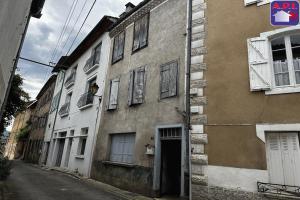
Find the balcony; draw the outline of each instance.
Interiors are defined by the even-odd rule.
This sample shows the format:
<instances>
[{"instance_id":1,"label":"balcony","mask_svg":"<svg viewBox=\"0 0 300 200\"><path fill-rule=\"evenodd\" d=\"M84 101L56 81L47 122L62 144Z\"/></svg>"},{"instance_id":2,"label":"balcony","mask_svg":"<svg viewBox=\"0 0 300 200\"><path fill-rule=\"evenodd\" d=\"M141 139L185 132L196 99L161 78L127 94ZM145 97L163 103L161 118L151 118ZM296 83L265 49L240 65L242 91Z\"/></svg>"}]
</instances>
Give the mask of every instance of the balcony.
<instances>
[{"instance_id":1,"label":"balcony","mask_svg":"<svg viewBox=\"0 0 300 200\"><path fill-rule=\"evenodd\" d=\"M64 84L66 88L69 88L74 85L75 81L76 73L72 72L74 73L70 74L70 75L66 80L65 84Z\"/></svg>"},{"instance_id":2,"label":"balcony","mask_svg":"<svg viewBox=\"0 0 300 200\"><path fill-rule=\"evenodd\" d=\"M85 109L92 106L93 105L94 95L92 93L88 92L88 93L83 94L80 98L77 104L78 108L81 110Z\"/></svg>"},{"instance_id":3,"label":"balcony","mask_svg":"<svg viewBox=\"0 0 300 200\"><path fill-rule=\"evenodd\" d=\"M61 118L69 115L70 103L69 101L68 103L66 103L60 108L59 113L59 114Z\"/></svg>"},{"instance_id":4,"label":"balcony","mask_svg":"<svg viewBox=\"0 0 300 200\"><path fill-rule=\"evenodd\" d=\"M88 74L94 70L98 67L99 67L99 63L98 61L94 61L94 56L91 57L87 60L85 65L83 69L83 71L87 74Z\"/></svg>"}]
</instances>

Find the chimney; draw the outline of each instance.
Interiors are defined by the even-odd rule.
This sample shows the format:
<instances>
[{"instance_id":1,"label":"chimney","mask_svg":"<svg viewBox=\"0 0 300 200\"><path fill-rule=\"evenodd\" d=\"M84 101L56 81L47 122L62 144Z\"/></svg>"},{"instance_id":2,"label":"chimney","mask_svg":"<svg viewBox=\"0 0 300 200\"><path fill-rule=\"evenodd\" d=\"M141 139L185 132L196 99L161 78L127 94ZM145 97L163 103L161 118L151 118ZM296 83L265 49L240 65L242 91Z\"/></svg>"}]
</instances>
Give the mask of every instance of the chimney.
<instances>
[{"instance_id":1,"label":"chimney","mask_svg":"<svg viewBox=\"0 0 300 200\"><path fill-rule=\"evenodd\" d=\"M126 7L126 11L125 12L127 13L131 11L131 10L136 6L130 2L129 2L125 5Z\"/></svg>"}]
</instances>

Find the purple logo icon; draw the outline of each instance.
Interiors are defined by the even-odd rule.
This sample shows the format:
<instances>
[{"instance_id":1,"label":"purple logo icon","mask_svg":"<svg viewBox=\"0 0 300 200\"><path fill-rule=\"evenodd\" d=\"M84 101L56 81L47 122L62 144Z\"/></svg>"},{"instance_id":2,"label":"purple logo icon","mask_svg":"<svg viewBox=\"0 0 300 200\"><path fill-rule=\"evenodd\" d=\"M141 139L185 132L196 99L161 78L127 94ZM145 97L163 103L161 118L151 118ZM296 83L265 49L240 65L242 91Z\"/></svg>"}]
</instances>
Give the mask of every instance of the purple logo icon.
<instances>
[{"instance_id":1,"label":"purple logo icon","mask_svg":"<svg viewBox=\"0 0 300 200\"><path fill-rule=\"evenodd\" d=\"M295 1L273 1L271 4L271 24L274 26L289 26L298 25L299 23L299 2L294 0Z\"/></svg>"}]
</instances>

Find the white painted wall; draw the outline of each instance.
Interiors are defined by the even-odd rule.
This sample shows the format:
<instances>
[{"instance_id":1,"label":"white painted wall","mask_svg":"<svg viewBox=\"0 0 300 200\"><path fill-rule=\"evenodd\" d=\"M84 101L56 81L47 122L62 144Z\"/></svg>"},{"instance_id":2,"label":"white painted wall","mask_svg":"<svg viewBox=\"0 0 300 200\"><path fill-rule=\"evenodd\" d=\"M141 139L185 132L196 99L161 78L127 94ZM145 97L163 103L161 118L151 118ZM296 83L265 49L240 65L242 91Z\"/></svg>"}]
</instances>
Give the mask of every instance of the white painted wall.
<instances>
[{"instance_id":1,"label":"white painted wall","mask_svg":"<svg viewBox=\"0 0 300 200\"><path fill-rule=\"evenodd\" d=\"M57 133L67 131L67 135L61 165L61 167L64 167L68 143L71 130L75 130L74 137L72 137L73 141L69 159L69 163L68 170L77 171L84 176L88 177L92 160L93 151L100 120L100 115L102 107L102 103L99 103L99 97L94 97L93 106L83 110L79 110L77 103L82 94L86 93L86 87L88 80L96 76L98 77L96 82L99 87L99 89L96 95L98 96L102 96L105 85L105 79L109 62L110 40L108 33L106 33L93 44L91 48L84 53L66 72L66 78L70 75L72 68L77 65L76 79L74 85L68 89L63 86L61 97L59 105L59 110L65 102L66 97L69 92L72 92L72 96L69 114L68 116L61 118L58 114L53 133ZM90 74L86 74L83 70L85 64L87 60L91 55L92 51L101 41L102 43L100 62L99 67L94 70ZM87 127L89 128L84 158L77 158L77 152L79 140L79 136L81 132L81 129ZM47 127L45 141L51 141L51 147L47 162L47 166L54 166L57 152L57 145L55 145L51 139L51 129ZM53 124L54 118L54 114L50 114L48 122ZM55 89L55 95L59 90L58 85ZM98 115L98 120L96 121Z\"/></svg>"},{"instance_id":2,"label":"white painted wall","mask_svg":"<svg viewBox=\"0 0 300 200\"><path fill-rule=\"evenodd\" d=\"M268 176L268 171L266 170L249 169L239 168L228 167L216 166L209 165L207 168L208 180L208 184L211 186L217 186L226 188L230 189L241 190L252 192L257 192L257 183L258 181L267 183L268 181L269 183Z\"/></svg>"},{"instance_id":3,"label":"white painted wall","mask_svg":"<svg viewBox=\"0 0 300 200\"><path fill-rule=\"evenodd\" d=\"M0 28L1 26L0 35L0 93L0 108L1 108L5 95L7 89L10 76L13 69L14 62L17 55L17 52L21 43L22 35L25 29L29 15L32 0L0 0Z\"/></svg>"}]
</instances>

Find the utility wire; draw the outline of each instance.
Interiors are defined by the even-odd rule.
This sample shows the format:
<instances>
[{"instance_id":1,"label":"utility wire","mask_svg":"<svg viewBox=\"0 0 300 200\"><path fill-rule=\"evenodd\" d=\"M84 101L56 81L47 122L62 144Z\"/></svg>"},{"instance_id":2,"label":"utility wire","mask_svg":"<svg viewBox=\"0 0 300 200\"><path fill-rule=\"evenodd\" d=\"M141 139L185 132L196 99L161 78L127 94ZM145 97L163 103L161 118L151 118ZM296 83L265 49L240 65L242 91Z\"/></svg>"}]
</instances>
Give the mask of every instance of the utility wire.
<instances>
[{"instance_id":1,"label":"utility wire","mask_svg":"<svg viewBox=\"0 0 300 200\"><path fill-rule=\"evenodd\" d=\"M69 40L71 35L72 35L72 31L73 32L75 27L79 20L79 18L80 18L85 7L88 0L85 0L85 1L81 9L80 13L77 18L73 26L72 27L72 28L64 44L62 48L62 53L63 51L63 50L66 46Z\"/></svg>"},{"instance_id":2,"label":"utility wire","mask_svg":"<svg viewBox=\"0 0 300 200\"><path fill-rule=\"evenodd\" d=\"M68 55L72 48L76 40L84 25L94 6L97 0L94 0L94 1L90 9L83 22L81 26L74 39L73 40L73 41L69 49L66 54L67 55Z\"/></svg>"},{"instance_id":3,"label":"utility wire","mask_svg":"<svg viewBox=\"0 0 300 200\"><path fill-rule=\"evenodd\" d=\"M55 47L53 51L52 52L50 60L50 62L52 62L54 58L54 53L55 55L56 50L58 47L58 45L60 41L66 26L66 24L67 24L72 11L75 4L76 0L74 0L69 11L66 19L64 23L63 28L61 32Z\"/></svg>"}]
</instances>

